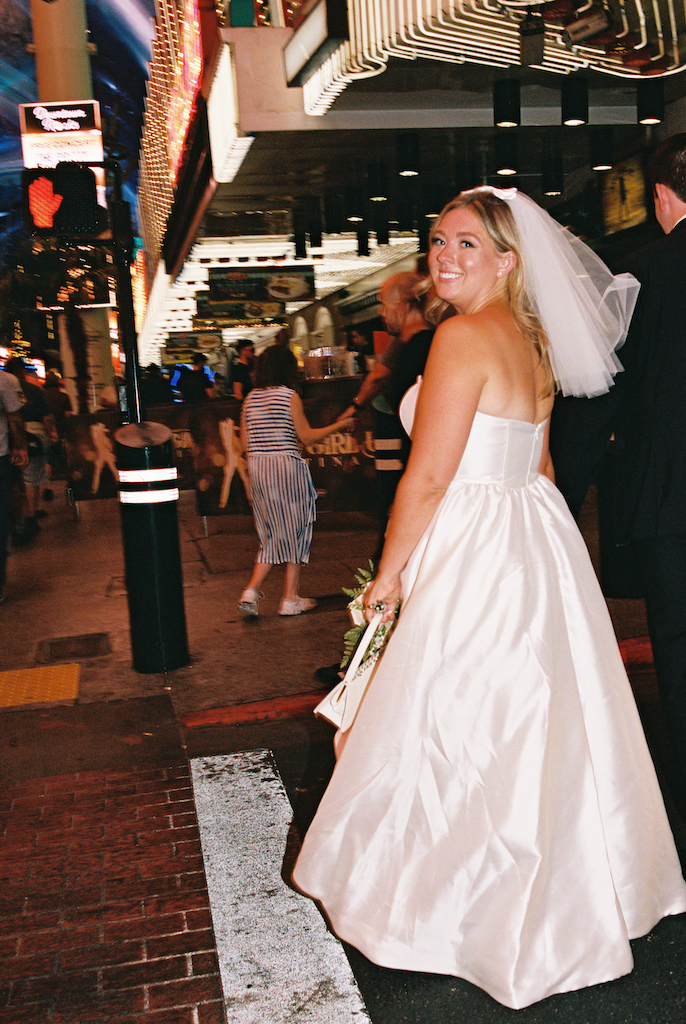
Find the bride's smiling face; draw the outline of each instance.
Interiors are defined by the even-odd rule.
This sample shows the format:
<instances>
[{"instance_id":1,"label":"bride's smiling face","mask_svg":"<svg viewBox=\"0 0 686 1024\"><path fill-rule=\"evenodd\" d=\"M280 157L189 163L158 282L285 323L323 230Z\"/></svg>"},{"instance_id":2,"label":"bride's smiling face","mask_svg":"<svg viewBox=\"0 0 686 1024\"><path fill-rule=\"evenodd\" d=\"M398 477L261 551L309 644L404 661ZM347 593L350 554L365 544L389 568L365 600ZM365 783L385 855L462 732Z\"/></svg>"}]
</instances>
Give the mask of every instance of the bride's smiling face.
<instances>
[{"instance_id":1,"label":"bride's smiling face","mask_svg":"<svg viewBox=\"0 0 686 1024\"><path fill-rule=\"evenodd\" d=\"M507 275L514 265L515 257L512 252L500 253L483 226L479 217L469 206L451 210L445 215L431 236L428 260L430 273L438 297L447 302L460 313L475 312L496 299L506 296Z\"/></svg>"}]
</instances>

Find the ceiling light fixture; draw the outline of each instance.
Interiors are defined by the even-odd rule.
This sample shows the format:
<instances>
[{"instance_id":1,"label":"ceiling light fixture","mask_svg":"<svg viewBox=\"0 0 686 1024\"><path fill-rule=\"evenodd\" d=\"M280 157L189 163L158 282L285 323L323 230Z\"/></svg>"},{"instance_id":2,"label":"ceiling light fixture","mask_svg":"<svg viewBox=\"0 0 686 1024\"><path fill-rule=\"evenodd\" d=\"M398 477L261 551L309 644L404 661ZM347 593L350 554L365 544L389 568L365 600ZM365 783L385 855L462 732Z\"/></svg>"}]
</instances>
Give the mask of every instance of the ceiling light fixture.
<instances>
[{"instance_id":1,"label":"ceiling light fixture","mask_svg":"<svg viewBox=\"0 0 686 1024\"><path fill-rule=\"evenodd\" d=\"M588 123L588 83L585 77L579 76L566 78L561 87L561 99L562 123L567 126L578 126Z\"/></svg>"},{"instance_id":2,"label":"ceiling light fixture","mask_svg":"<svg viewBox=\"0 0 686 1024\"><path fill-rule=\"evenodd\" d=\"M367 167L367 194L368 198L371 202L378 203L387 201L389 189L388 184L388 173L387 166L381 162L377 162Z\"/></svg>"},{"instance_id":3,"label":"ceiling light fixture","mask_svg":"<svg viewBox=\"0 0 686 1024\"><path fill-rule=\"evenodd\" d=\"M440 185L435 181L430 184L426 183L422 191L422 211L425 219L432 221L436 219L445 205L448 198L445 192L444 186Z\"/></svg>"},{"instance_id":4,"label":"ceiling light fixture","mask_svg":"<svg viewBox=\"0 0 686 1024\"><path fill-rule=\"evenodd\" d=\"M541 187L544 195L551 197L559 196L564 192L564 171L562 153L556 152L543 157Z\"/></svg>"},{"instance_id":5,"label":"ceiling light fixture","mask_svg":"<svg viewBox=\"0 0 686 1024\"><path fill-rule=\"evenodd\" d=\"M519 171L518 139L516 134L510 132L496 133L495 140L495 170L498 175L507 176L516 175Z\"/></svg>"},{"instance_id":6,"label":"ceiling light fixture","mask_svg":"<svg viewBox=\"0 0 686 1024\"><path fill-rule=\"evenodd\" d=\"M346 190L345 197L345 212L347 220L354 223L362 222L364 220L365 208L365 200L363 191L357 187L352 187Z\"/></svg>"},{"instance_id":7,"label":"ceiling light fixture","mask_svg":"<svg viewBox=\"0 0 686 1024\"><path fill-rule=\"evenodd\" d=\"M590 157L592 169L596 171L605 171L611 169L613 165L613 137L611 128L602 127L592 129L590 137Z\"/></svg>"},{"instance_id":8,"label":"ceiling light fixture","mask_svg":"<svg viewBox=\"0 0 686 1024\"><path fill-rule=\"evenodd\" d=\"M398 136L396 144L398 175L405 177L411 177L419 175L420 171L420 151L419 136L414 133L405 133Z\"/></svg>"},{"instance_id":9,"label":"ceiling light fixture","mask_svg":"<svg viewBox=\"0 0 686 1024\"><path fill-rule=\"evenodd\" d=\"M659 79L652 78L637 82L637 120L639 124L652 125L661 123L664 119L664 82Z\"/></svg>"},{"instance_id":10,"label":"ceiling light fixture","mask_svg":"<svg viewBox=\"0 0 686 1024\"><path fill-rule=\"evenodd\" d=\"M493 82L493 100L494 122L495 126L501 128L510 128L520 126L521 120L520 82L516 79L500 79Z\"/></svg>"}]
</instances>

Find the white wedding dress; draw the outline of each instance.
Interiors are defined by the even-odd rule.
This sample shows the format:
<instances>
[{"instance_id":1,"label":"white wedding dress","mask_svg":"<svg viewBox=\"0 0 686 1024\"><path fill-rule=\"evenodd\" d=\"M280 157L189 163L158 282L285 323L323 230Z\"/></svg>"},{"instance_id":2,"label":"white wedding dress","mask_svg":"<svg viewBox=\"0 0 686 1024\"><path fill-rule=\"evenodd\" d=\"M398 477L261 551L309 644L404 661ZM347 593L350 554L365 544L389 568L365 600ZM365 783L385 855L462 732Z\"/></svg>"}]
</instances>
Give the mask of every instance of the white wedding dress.
<instances>
[{"instance_id":1,"label":"white wedding dress","mask_svg":"<svg viewBox=\"0 0 686 1024\"><path fill-rule=\"evenodd\" d=\"M556 486L537 472L545 427L477 413L459 470L403 573L403 609L307 836L293 875L298 888L320 902L336 934L381 966L459 976L474 983L508 1007L521 1008L547 996L615 979L633 969L629 939L646 934L663 916L686 912L686 890L648 749L605 604L583 540Z\"/></svg>"}]
</instances>

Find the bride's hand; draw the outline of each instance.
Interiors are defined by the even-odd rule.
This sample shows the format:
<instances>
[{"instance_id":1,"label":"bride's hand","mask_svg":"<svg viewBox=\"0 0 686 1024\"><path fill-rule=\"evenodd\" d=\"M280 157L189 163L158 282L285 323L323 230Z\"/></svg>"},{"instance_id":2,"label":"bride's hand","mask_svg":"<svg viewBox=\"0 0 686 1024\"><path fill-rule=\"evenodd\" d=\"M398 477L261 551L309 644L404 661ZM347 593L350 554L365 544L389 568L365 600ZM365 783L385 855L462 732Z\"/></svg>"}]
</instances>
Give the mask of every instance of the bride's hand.
<instances>
[{"instance_id":1,"label":"bride's hand","mask_svg":"<svg viewBox=\"0 0 686 1024\"><path fill-rule=\"evenodd\" d=\"M401 594L399 576L385 577L379 576L371 582L365 591L362 599L366 622L370 621L378 611L382 611L382 622L391 622L395 615L395 609L400 600Z\"/></svg>"}]
</instances>

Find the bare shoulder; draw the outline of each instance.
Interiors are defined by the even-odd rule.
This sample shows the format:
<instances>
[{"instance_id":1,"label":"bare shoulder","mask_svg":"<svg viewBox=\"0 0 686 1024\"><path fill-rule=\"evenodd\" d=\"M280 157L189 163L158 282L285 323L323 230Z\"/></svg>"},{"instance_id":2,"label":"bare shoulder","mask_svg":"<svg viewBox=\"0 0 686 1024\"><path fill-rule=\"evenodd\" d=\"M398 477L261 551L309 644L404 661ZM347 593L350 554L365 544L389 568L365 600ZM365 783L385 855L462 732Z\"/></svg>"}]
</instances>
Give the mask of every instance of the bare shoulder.
<instances>
[{"instance_id":1,"label":"bare shoulder","mask_svg":"<svg viewBox=\"0 0 686 1024\"><path fill-rule=\"evenodd\" d=\"M451 358L469 358L478 357L488 340L487 320L484 315L485 311L480 313L455 315L439 324L434 335L431 347L431 355L435 351L444 355L449 354Z\"/></svg>"},{"instance_id":2,"label":"bare shoulder","mask_svg":"<svg viewBox=\"0 0 686 1024\"><path fill-rule=\"evenodd\" d=\"M487 371L497 354L499 347L499 339L504 328L499 318L489 308L472 314L456 315L441 323L436 330L428 359L441 367L442 372L462 373L466 367Z\"/></svg>"}]
</instances>

